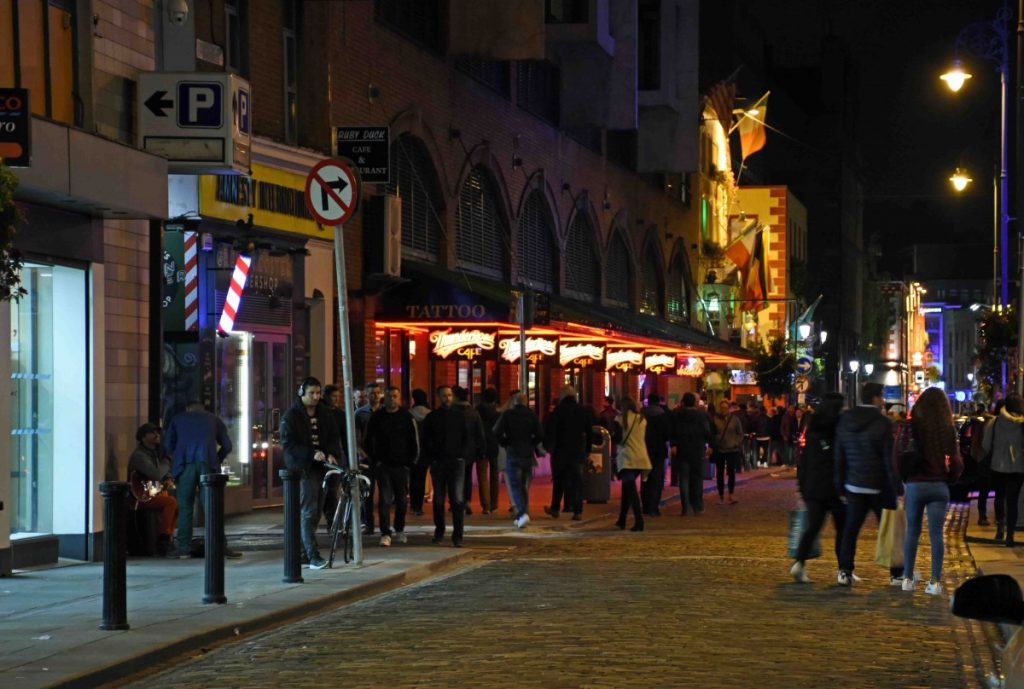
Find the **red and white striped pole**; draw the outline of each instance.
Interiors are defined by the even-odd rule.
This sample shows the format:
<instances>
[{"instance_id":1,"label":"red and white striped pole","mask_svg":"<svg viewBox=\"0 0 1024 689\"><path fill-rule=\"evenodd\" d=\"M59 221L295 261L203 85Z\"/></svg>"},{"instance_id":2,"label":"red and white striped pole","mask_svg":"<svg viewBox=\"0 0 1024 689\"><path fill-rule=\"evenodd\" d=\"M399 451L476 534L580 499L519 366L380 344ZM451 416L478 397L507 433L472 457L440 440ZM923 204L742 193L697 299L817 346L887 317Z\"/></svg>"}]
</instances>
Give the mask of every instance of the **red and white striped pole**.
<instances>
[{"instance_id":1,"label":"red and white striped pole","mask_svg":"<svg viewBox=\"0 0 1024 689\"><path fill-rule=\"evenodd\" d=\"M251 263L251 257L238 255L232 276L230 287L226 296L222 313L218 326L218 332L225 334L232 333L233 327Z\"/></svg>"},{"instance_id":2,"label":"red and white striped pole","mask_svg":"<svg viewBox=\"0 0 1024 689\"><path fill-rule=\"evenodd\" d=\"M185 282L184 305L185 331L198 331L198 279L197 232L184 232L184 241Z\"/></svg>"}]
</instances>

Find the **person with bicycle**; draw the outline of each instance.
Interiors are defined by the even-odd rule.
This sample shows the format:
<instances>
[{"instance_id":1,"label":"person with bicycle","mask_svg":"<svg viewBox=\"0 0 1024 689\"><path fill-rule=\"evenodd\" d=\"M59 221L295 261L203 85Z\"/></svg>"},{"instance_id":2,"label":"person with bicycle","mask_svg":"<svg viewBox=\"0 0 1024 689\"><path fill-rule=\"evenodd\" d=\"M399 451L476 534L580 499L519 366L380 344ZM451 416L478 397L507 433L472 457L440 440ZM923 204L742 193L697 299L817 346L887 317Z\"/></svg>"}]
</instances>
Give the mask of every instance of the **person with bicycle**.
<instances>
[{"instance_id":1,"label":"person with bicycle","mask_svg":"<svg viewBox=\"0 0 1024 689\"><path fill-rule=\"evenodd\" d=\"M385 391L383 406L372 414L365 429L363 449L369 460L373 477L378 489L378 505L381 532L380 545L385 548L392 544L392 533L390 519L392 504L395 508L394 533L394 542L406 544L407 540L404 532L409 484L409 470L417 461L419 454L418 434L415 420L410 411L401 406L401 389L391 385Z\"/></svg>"},{"instance_id":2,"label":"person with bicycle","mask_svg":"<svg viewBox=\"0 0 1024 689\"><path fill-rule=\"evenodd\" d=\"M320 518L323 498L321 487L328 464L337 465L341 453L340 434L330 410L321 400L322 391L320 380L308 376L297 390L298 399L283 416L280 425L280 436L287 468L301 473L300 488L300 530L303 547L311 569L321 569L327 566L327 561L320 556L316 538L316 529Z\"/></svg>"}]
</instances>

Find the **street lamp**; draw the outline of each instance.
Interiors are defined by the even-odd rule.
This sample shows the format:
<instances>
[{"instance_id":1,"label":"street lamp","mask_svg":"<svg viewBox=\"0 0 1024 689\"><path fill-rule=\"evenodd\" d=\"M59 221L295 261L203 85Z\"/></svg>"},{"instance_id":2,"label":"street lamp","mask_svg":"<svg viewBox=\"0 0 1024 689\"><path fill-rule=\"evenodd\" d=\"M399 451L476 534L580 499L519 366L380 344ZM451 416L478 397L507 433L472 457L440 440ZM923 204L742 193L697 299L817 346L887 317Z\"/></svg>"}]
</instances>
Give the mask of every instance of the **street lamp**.
<instances>
[{"instance_id":1,"label":"street lamp","mask_svg":"<svg viewBox=\"0 0 1024 689\"><path fill-rule=\"evenodd\" d=\"M827 331L823 330L819 333L820 342L823 346L824 345L827 339L828 333Z\"/></svg>"},{"instance_id":2,"label":"street lamp","mask_svg":"<svg viewBox=\"0 0 1024 689\"><path fill-rule=\"evenodd\" d=\"M958 92L967 80L972 78L971 74L964 71L958 58L948 72L940 76L940 79L944 81L951 91Z\"/></svg>"},{"instance_id":3,"label":"street lamp","mask_svg":"<svg viewBox=\"0 0 1024 689\"><path fill-rule=\"evenodd\" d=\"M854 377L854 383L852 391L852 406L856 405L858 397L859 377L860 362L855 359L849 361L849 368Z\"/></svg>"},{"instance_id":4,"label":"street lamp","mask_svg":"<svg viewBox=\"0 0 1024 689\"><path fill-rule=\"evenodd\" d=\"M872 375L874 368L874 364L872 363L866 363L864 366L864 371L866 375L870 377Z\"/></svg>"},{"instance_id":5,"label":"street lamp","mask_svg":"<svg viewBox=\"0 0 1024 689\"><path fill-rule=\"evenodd\" d=\"M968 185L974 180L958 167L949 179L956 191L961 192L965 190Z\"/></svg>"},{"instance_id":6,"label":"street lamp","mask_svg":"<svg viewBox=\"0 0 1024 689\"><path fill-rule=\"evenodd\" d=\"M805 341L809 338L812 328L811 324L807 323L803 323L798 326L798 332L801 340Z\"/></svg>"}]
</instances>

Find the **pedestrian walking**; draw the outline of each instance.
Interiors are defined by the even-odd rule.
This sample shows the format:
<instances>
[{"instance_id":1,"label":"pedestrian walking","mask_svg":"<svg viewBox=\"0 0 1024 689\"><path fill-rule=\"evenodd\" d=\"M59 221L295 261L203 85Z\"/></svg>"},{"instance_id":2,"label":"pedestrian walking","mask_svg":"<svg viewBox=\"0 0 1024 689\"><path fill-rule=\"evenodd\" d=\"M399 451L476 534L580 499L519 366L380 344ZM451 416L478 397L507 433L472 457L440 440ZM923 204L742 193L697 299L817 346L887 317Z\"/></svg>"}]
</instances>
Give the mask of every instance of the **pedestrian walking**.
<instances>
[{"instance_id":1,"label":"pedestrian walking","mask_svg":"<svg viewBox=\"0 0 1024 689\"><path fill-rule=\"evenodd\" d=\"M497 409L498 392L492 387L487 387L482 394L482 402L477 406L476 410L483 426L485 439L482 466L478 463L478 475L480 503L483 514L490 514L498 509L500 469L498 460L499 446L494 430L500 415Z\"/></svg>"},{"instance_id":2,"label":"pedestrian walking","mask_svg":"<svg viewBox=\"0 0 1024 689\"><path fill-rule=\"evenodd\" d=\"M347 466L348 460L348 444L346 420L342 391L338 385L331 384L324 386L322 399L327 406L339 435L342 454L338 459L339 463ZM327 479L327 483L324 488L323 507L323 512L325 520L325 527L329 532L338 501L337 493L341 480L340 474L334 474Z\"/></svg>"},{"instance_id":3,"label":"pedestrian walking","mask_svg":"<svg viewBox=\"0 0 1024 689\"><path fill-rule=\"evenodd\" d=\"M996 523L996 541L1005 540L1007 547L1015 546L1015 533L1018 517L1018 501L1024 479L1024 420L1024 400L1015 392L1006 397L1004 406L995 419L985 430L983 444L985 452L991 453L991 479L995 488L994 502Z\"/></svg>"},{"instance_id":4,"label":"pedestrian walking","mask_svg":"<svg viewBox=\"0 0 1024 689\"><path fill-rule=\"evenodd\" d=\"M696 396L688 391L682 398L682 406L673 413L672 436L672 448L678 468L678 482L682 515L687 515L689 511L696 515L703 513L703 495L704 465L707 460L707 450L714 439L711 420L706 413L696 407Z\"/></svg>"},{"instance_id":5,"label":"pedestrian walking","mask_svg":"<svg viewBox=\"0 0 1024 689\"><path fill-rule=\"evenodd\" d=\"M795 561L789 572L798 583L809 583L810 579L805 570L805 564L827 516L831 515L835 532L834 551L838 567L843 532L845 524L845 506L840 499L835 484L834 446L836 429L844 401L843 395L836 393L828 393L819 405L808 426L805 447L798 469L798 488L806 508L806 522L797 547Z\"/></svg>"},{"instance_id":6,"label":"pedestrian walking","mask_svg":"<svg viewBox=\"0 0 1024 689\"><path fill-rule=\"evenodd\" d=\"M365 385L363 391L365 402L356 408L354 414L357 447L362 459L362 463L370 464L370 459L366 457L363 450L365 431L371 416L381 407L383 396L383 388L379 382L370 382ZM370 535L374 534L374 511L376 486L372 473L368 478L370 482L367 491L367 496L362 507L361 516L363 523L363 535Z\"/></svg>"},{"instance_id":7,"label":"pedestrian walking","mask_svg":"<svg viewBox=\"0 0 1024 689\"><path fill-rule=\"evenodd\" d=\"M665 466L669 453L669 444L672 432L671 416L661 405L661 398L656 392L648 395L647 405L641 412L646 422L645 442L651 468L642 483L641 494L641 502L644 514L648 516L660 516L660 506L665 480Z\"/></svg>"},{"instance_id":8,"label":"pedestrian walking","mask_svg":"<svg viewBox=\"0 0 1024 689\"><path fill-rule=\"evenodd\" d=\"M637 487L637 479L644 480L652 465L645 440L648 423L643 414L638 410L636 402L629 396L623 396L620 402L622 409L613 426L612 436L618 448L615 457L615 468L621 483L621 496L619 517L615 525L620 529L625 529L627 513L632 509L634 516L634 524L630 531L644 531L644 519Z\"/></svg>"},{"instance_id":9,"label":"pedestrian walking","mask_svg":"<svg viewBox=\"0 0 1024 689\"><path fill-rule=\"evenodd\" d=\"M151 482L160 488L154 492L147 493L144 500L136 500L136 509L157 511L158 535L156 548L159 555L166 556L175 554L173 539L178 513L178 502L170 493L174 488L171 461L160 442L160 428L152 423L145 423L140 426L136 434L138 445L130 456L128 466L128 477L134 488L137 482Z\"/></svg>"},{"instance_id":10,"label":"pedestrian walking","mask_svg":"<svg viewBox=\"0 0 1024 689\"><path fill-rule=\"evenodd\" d=\"M178 502L178 513L175 556L183 559L191 556L193 531L193 512L201 475L219 473L222 461L234 448L223 421L212 413L207 411L199 400L192 400L184 411L172 419L164 436L164 447L173 459L172 470L176 486L176 498ZM225 548L225 557L241 557L241 553Z\"/></svg>"},{"instance_id":11,"label":"pedestrian walking","mask_svg":"<svg viewBox=\"0 0 1024 689\"><path fill-rule=\"evenodd\" d=\"M423 427L424 448L430 463L430 471L434 490L433 515L435 529L433 540L435 544L443 541L446 529L445 507L446 495L450 503L453 523L452 542L453 547L462 547L465 517L463 495L466 459L470 449L469 429L463 410L453 404L454 396L451 386L443 385L436 390L441 405L426 416Z\"/></svg>"},{"instance_id":12,"label":"pedestrian walking","mask_svg":"<svg viewBox=\"0 0 1024 689\"><path fill-rule=\"evenodd\" d=\"M527 405L526 395L519 393L513 397L511 407L501 414L493 430L497 441L505 450L506 457L505 472L508 492L515 511L513 522L517 528L524 528L529 522L529 489L533 468L536 464L536 454L543 437L543 431L537 416Z\"/></svg>"},{"instance_id":13,"label":"pedestrian walking","mask_svg":"<svg viewBox=\"0 0 1024 689\"><path fill-rule=\"evenodd\" d=\"M418 434L415 420L411 412L403 408L400 389L390 385L386 390L382 407L371 415L365 431L364 446L367 456L371 458L371 470L378 488L378 505L381 534L379 545L387 548L394 542L403 544L407 542L405 527L410 468L416 464L420 452ZM394 507L394 535L392 538L391 519L391 509Z\"/></svg>"},{"instance_id":14,"label":"pedestrian walking","mask_svg":"<svg viewBox=\"0 0 1024 689\"><path fill-rule=\"evenodd\" d=\"M466 464L465 471L463 496L465 515L471 515L472 488L473 486L472 475L475 467L478 485L482 490L486 483L484 454L486 443L486 437L481 418L474 407L469 404L469 391L461 386L456 386L452 388L455 399L455 405L461 409L466 420L469 443L467 447L465 459Z\"/></svg>"},{"instance_id":15,"label":"pedestrian walking","mask_svg":"<svg viewBox=\"0 0 1024 689\"><path fill-rule=\"evenodd\" d=\"M983 404L978 405L974 415L968 423L967 433L970 443L968 451L976 472L976 486L978 494L977 505L978 519L978 526L988 526L990 523L988 519L988 501L992 485L991 472L991 453L984 450L984 437L986 428L992 424L1004 405L1004 399L997 403L995 412L990 414Z\"/></svg>"},{"instance_id":16,"label":"pedestrian walking","mask_svg":"<svg viewBox=\"0 0 1024 689\"><path fill-rule=\"evenodd\" d=\"M337 465L341 452L340 436L331 411L321 399L322 391L320 380L309 376L300 385L297 391L298 398L282 417L280 425L280 435L286 468L300 472L300 532L304 553L311 569L323 569L327 563L320 555L316 538L316 531L321 515L323 498L322 491L323 478L330 465Z\"/></svg>"},{"instance_id":17,"label":"pedestrian walking","mask_svg":"<svg viewBox=\"0 0 1024 689\"><path fill-rule=\"evenodd\" d=\"M835 454L835 480L837 492L846 502L845 522L841 544L837 582L840 586L848 586L860 580L854 573L857 538L868 511L873 512L880 523L882 509L896 509L898 482L892 463L893 433L892 422L882 411L884 405L882 385L868 382L861 387L861 403L842 414L837 425L834 448Z\"/></svg>"},{"instance_id":18,"label":"pedestrian walking","mask_svg":"<svg viewBox=\"0 0 1024 689\"><path fill-rule=\"evenodd\" d=\"M931 579L924 591L932 596L942 594L941 578L944 552L943 533L946 513L950 499L949 482L957 480L964 469L949 401L941 388L930 387L923 392L912 408L910 422L918 457L915 470L905 483L905 506L907 525L904 547L904 571L902 585L903 591L912 591L914 587L914 568L924 513L927 509L928 531L931 547Z\"/></svg>"},{"instance_id":19,"label":"pedestrian walking","mask_svg":"<svg viewBox=\"0 0 1024 689\"><path fill-rule=\"evenodd\" d=\"M427 392L418 388L412 391L413 406L409 409L417 424L417 429L421 451L420 457L410 470L409 508L415 516L422 516L424 502L432 501L432 491L429 487L428 472L428 462L423 451L423 423L431 410L428 404Z\"/></svg>"},{"instance_id":20,"label":"pedestrian walking","mask_svg":"<svg viewBox=\"0 0 1024 689\"><path fill-rule=\"evenodd\" d=\"M583 464L588 453L592 419L577 400L575 388L565 385L560 392L558 403L548 417L545 426L545 446L551 455L552 495L550 506L545 506L544 511L553 518L558 518L560 505L564 494L566 505L573 513L572 519L579 522L582 512L582 488Z\"/></svg>"},{"instance_id":21,"label":"pedestrian walking","mask_svg":"<svg viewBox=\"0 0 1024 689\"><path fill-rule=\"evenodd\" d=\"M732 505L737 503L734 497L735 487L735 475L740 458L745 435L743 427L736 415L731 412L730 405L726 399L719 403L718 412L713 421L714 429L713 453L712 458L716 466L716 481L720 505ZM725 487L728 487L728 501L725 500Z\"/></svg>"}]
</instances>

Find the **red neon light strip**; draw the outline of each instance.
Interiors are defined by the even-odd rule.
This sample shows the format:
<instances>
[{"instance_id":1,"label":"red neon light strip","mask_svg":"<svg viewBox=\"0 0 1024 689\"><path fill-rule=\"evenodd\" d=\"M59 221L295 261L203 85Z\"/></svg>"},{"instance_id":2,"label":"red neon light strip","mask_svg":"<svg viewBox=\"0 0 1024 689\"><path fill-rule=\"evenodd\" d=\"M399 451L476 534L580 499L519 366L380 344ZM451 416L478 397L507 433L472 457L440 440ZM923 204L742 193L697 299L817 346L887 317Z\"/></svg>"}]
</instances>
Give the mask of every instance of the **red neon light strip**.
<instances>
[{"instance_id":1,"label":"red neon light strip","mask_svg":"<svg viewBox=\"0 0 1024 689\"><path fill-rule=\"evenodd\" d=\"M236 261L229 290L226 297L222 314L218 326L218 331L225 334L232 332L235 320L251 263L251 257L239 255Z\"/></svg>"},{"instance_id":2,"label":"red neon light strip","mask_svg":"<svg viewBox=\"0 0 1024 689\"><path fill-rule=\"evenodd\" d=\"M185 327L186 331L198 331L198 281L197 258L197 232L185 232L184 237L185 286L184 303Z\"/></svg>"}]
</instances>

